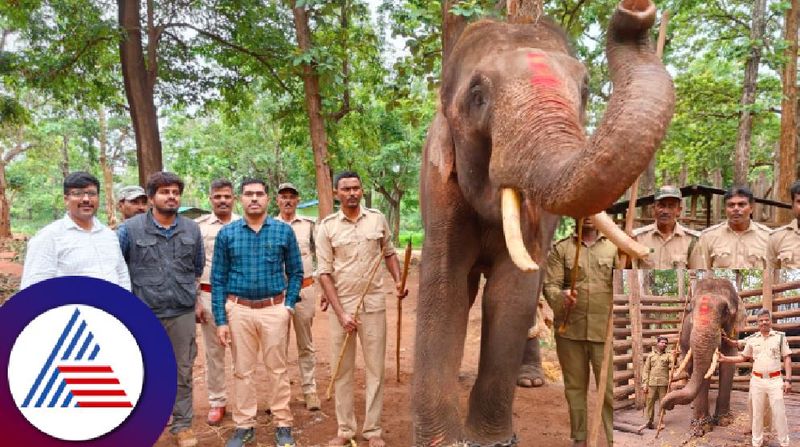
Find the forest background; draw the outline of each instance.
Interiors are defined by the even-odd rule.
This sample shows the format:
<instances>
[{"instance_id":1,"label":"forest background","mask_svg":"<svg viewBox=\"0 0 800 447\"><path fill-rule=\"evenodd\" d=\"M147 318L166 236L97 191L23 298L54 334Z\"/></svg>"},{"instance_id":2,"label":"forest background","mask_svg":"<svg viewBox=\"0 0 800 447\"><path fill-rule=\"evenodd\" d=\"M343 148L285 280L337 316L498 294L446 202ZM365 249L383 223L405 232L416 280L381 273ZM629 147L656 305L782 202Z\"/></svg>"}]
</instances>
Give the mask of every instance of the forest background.
<instances>
[{"instance_id":1,"label":"forest background","mask_svg":"<svg viewBox=\"0 0 800 447\"><path fill-rule=\"evenodd\" d=\"M187 183L182 205L207 208L207 188L211 180L223 176L236 182L246 176L262 176L271 187L288 180L300 187L303 201L319 199L318 210L323 216L333 208L329 185L333 173L348 168L363 174L367 205L383 209L400 238L421 241L418 188L420 157L428 125L435 113L442 55L442 21L469 22L482 17L505 18L505 1L489 0L345 0L144 0L0 0L0 237L13 233L31 234L63 213L61 182L68 171L88 170L102 180L100 220L115 224L113 186L140 183L147 174L162 168L178 173ZM758 195L788 202L788 184L798 177L797 20L799 0L657 0L660 20L669 15L663 59L673 77L677 91L676 111L668 135L640 186L641 195L661 184L751 185ZM611 90L604 53L605 26L617 2L606 0L544 0L544 13L566 30L590 74L589 131L600 119Z\"/></svg>"}]
</instances>

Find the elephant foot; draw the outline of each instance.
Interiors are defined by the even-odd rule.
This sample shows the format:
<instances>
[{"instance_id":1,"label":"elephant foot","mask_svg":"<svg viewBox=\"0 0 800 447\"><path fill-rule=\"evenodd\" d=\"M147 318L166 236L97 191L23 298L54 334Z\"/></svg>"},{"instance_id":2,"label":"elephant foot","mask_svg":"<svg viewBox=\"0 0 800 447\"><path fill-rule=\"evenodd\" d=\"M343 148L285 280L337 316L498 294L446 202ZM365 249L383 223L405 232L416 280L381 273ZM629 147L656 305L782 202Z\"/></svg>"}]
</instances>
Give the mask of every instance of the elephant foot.
<instances>
[{"instance_id":1,"label":"elephant foot","mask_svg":"<svg viewBox=\"0 0 800 447\"><path fill-rule=\"evenodd\" d=\"M534 388L543 386L545 382L544 372L540 366L523 365L517 378L517 386L527 388Z\"/></svg>"},{"instance_id":2,"label":"elephant foot","mask_svg":"<svg viewBox=\"0 0 800 447\"><path fill-rule=\"evenodd\" d=\"M699 418L691 420L691 427L690 431L691 437L702 437L707 433L713 431L714 420L710 417L707 416Z\"/></svg>"},{"instance_id":3,"label":"elephant foot","mask_svg":"<svg viewBox=\"0 0 800 447\"><path fill-rule=\"evenodd\" d=\"M715 416L716 421L716 425L726 427L724 426L728 426L733 423L734 419L734 415L729 411L722 414Z\"/></svg>"},{"instance_id":4,"label":"elephant foot","mask_svg":"<svg viewBox=\"0 0 800 447\"><path fill-rule=\"evenodd\" d=\"M451 446L452 447L514 447L519 445L518 440L515 433L509 440L503 442L499 442L488 444L483 444L470 441L462 441L458 443Z\"/></svg>"}]
</instances>

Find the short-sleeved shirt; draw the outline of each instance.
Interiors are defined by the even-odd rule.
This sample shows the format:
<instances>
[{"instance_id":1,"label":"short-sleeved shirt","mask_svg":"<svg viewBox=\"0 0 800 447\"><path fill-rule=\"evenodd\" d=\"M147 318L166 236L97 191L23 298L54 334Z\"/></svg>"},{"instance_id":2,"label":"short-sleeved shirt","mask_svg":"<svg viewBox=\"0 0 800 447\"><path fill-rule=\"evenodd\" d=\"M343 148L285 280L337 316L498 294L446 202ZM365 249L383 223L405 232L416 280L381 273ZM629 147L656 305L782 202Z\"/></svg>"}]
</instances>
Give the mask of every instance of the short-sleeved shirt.
<instances>
[{"instance_id":1,"label":"short-sleeved shirt","mask_svg":"<svg viewBox=\"0 0 800 447\"><path fill-rule=\"evenodd\" d=\"M696 243L699 233L683 226L676 222L673 233L665 237L658 229L655 223L634 230L633 237L636 241L654 250L648 257L639 260L639 268L652 269L664 269L687 268L689 259L689 251Z\"/></svg>"},{"instance_id":2,"label":"short-sleeved shirt","mask_svg":"<svg viewBox=\"0 0 800 447\"><path fill-rule=\"evenodd\" d=\"M355 220L348 219L341 210L325 218L319 223L315 240L319 275L331 274L340 303L346 312L354 313L361 295L367 285L371 271L377 262L383 262L384 258L395 254L395 248L392 242L392 235L385 217L377 210L362 207ZM385 294L382 290L382 275L377 271L369 285L361 312L367 313L385 310Z\"/></svg>"},{"instance_id":3,"label":"short-sleeved shirt","mask_svg":"<svg viewBox=\"0 0 800 447\"><path fill-rule=\"evenodd\" d=\"M788 342L784 333L778 331L772 330L765 338L759 331L746 338L744 350L742 354L753 359L753 371L765 375L782 369L782 358L791 354Z\"/></svg>"},{"instance_id":4,"label":"short-sleeved shirt","mask_svg":"<svg viewBox=\"0 0 800 447\"><path fill-rule=\"evenodd\" d=\"M201 284L211 284L210 278L212 261L214 250L214 243L217 235L221 228L225 225L215 214L211 213L197 218L195 220L199 227L202 235L205 255L205 264L203 272L200 278ZM232 212L229 223L237 220L241 217Z\"/></svg>"},{"instance_id":5,"label":"short-sleeved shirt","mask_svg":"<svg viewBox=\"0 0 800 447\"><path fill-rule=\"evenodd\" d=\"M767 244L770 232L769 228L751 220L748 229L742 232L732 231L727 221L710 227L703 231L690 257L689 268L694 269L725 268L733 269L750 268L758 268L762 269L767 267Z\"/></svg>"},{"instance_id":6,"label":"short-sleeved shirt","mask_svg":"<svg viewBox=\"0 0 800 447\"><path fill-rule=\"evenodd\" d=\"M793 220L790 224L781 227L773 231L769 238L767 250L767 258L771 268L796 269L800 268L800 231L797 220Z\"/></svg>"},{"instance_id":7,"label":"short-sleeved shirt","mask_svg":"<svg viewBox=\"0 0 800 447\"><path fill-rule=\"evenodd\" d=\"M647 357L642 372L642 382L648 386L665 386L669 384L669 372L674 363L674 359L672 353L668 351L661 353L654 349Z\"/></svg>"},{"instance_id":8,"label":"short-sleeved shirt","mask_svg":"<svg viewBox=\"0 0 800 447\"><path fill-rule=\"evenodd\" d=\"M295 234L300 251L303 267L304 274L306 278L313 276L314 270L313 260L314 252L314 228L315 224L313 220L307 217L297 215L290 221L283 220L280 214L274 218L291 226Z\"/></svg>"},{"instance_id":9,"label":"short-sleeved shirt","mask_svg":"<svg viewBox=\"0 0 800 447\"><path fill-rule=\"evenodd\" d=\"M105 280L131 291L130 275L117 238L114 232L100 222L95 216L92 220L92 229L85 230L77 225L67 213L62 218L53 222L40 230L28 243L20 289L51 278L66 276L87 276Z\"/></svg>"},{"instance_id":10,"label":"short-sleeved shirt","mask_svg":"<svg viewBox=\"0 0 800 447\"><path fill-rule=\"evenodd\" d=\"M570 315L566 332L558 335L564 338L583 341L604 342L609 313L613 304L612 276L614 269L619 267L617 259L617 247L602 235L589 247L584 242L581 248L576 281L577 302ZM548 256L544 286L544 295L554 314L554 326L559 328L565 317L564 299L561 292L570 288L571 275L576 253L576 235L561 240L554 245Z\"/></svg>"}]
</instances>

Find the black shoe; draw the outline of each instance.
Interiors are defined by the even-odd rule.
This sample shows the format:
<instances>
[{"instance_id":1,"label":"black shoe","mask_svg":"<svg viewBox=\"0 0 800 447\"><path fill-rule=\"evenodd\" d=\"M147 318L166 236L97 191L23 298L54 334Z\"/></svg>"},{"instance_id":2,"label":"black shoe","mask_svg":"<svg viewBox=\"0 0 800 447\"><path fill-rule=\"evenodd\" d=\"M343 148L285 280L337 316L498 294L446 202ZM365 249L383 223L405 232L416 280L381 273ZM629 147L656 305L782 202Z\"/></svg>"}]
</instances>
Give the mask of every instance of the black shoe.
<instances>
[{"instance_id":1,"label":"black shoe","mask_svg":"<svg viewBox=\"0 0 800 447\"><path fill-rule=\"evenodd\" d=\"M245 429L243 428L237 428L234 432L233 436L229 439L225 446L226 447L241 447L247 444L255 441L255 432L254 428Z\"/></svg>"},{"instance_id":2,"label":"black shoe","mask_svg":"<svg viewBox=\"0 0 800 447\"><path fill-rule=\"evenodd\" d=\"M291 427L277 427L275 435L276 443L277 447L294 447L296 445L291 433Z\"/></svg>"},{"instance_id":3,"label":"black shoe","mask_svg":"<svg viewBox=\"0 0 800 447\"><path fill-rule=\"evenodd\" d=\"M651 429L651 430L655 428L653 422L649 422L646 424L646 428Z\"/></svg>"}]
</instances>

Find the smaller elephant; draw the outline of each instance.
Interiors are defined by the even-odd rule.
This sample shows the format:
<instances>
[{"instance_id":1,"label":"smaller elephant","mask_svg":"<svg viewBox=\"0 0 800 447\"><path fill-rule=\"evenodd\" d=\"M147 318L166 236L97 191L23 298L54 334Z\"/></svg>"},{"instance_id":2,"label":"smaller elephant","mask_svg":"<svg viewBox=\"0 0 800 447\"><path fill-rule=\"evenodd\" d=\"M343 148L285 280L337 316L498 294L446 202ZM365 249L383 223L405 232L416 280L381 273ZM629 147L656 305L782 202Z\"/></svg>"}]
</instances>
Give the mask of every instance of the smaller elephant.
<instances>
[{"instance_id":1,"label":"smaller elephant","mask_svg":"<svg viewBox=\"0 0 800 447\"><path fill-rule=\"evenodd\" d=\"M737 346L727 340L735 340L737 328L743 323L745 317L744 306L735 289L728 279L700 279L696 285L680 334L681 358L681 369L685 367L690 376L687 384L681 389L668 393L661 402L663 408L670 410L676 405L685 405L693 401L692 436L701 436L712 430L714 425L727 425L731 422L730 409L730 396L732 388L735 365L728 363L719 365L719 389L714 416L710 418L708 394L711 376L716 366L718 352L727 355L737 355Z\"/></svg>"}]
</instances>

